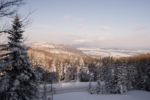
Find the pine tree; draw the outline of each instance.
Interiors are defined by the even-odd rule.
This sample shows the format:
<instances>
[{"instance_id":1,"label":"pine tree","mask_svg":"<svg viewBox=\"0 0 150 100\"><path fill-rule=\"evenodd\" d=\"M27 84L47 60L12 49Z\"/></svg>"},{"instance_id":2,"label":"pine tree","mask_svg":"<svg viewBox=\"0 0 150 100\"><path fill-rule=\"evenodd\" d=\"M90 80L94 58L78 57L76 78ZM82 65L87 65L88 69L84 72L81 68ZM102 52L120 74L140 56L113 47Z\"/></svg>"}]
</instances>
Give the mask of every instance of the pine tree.
<instances>
[{"instance_id":1,"label":"pine tree","mask_svg":"<svg viewBox=\"0 0 150 100\"><path fill-rule=\"evenodd\" d=\"M22 28L23 28L22 22L18 16L16 16L13 22L12 27L11 29L6 32L7 33L9 34L8 38L7 55L4 60L3 69L3 75L0 80L0 95L1 99L0 100L30 100L35 97L36 91L37 90L35 82L36 82L36 77L34 72L32 69L32 67L27 54L27 50L24 45L23 42L23 32L24 32Z\"/></svg>"}]
</instances>

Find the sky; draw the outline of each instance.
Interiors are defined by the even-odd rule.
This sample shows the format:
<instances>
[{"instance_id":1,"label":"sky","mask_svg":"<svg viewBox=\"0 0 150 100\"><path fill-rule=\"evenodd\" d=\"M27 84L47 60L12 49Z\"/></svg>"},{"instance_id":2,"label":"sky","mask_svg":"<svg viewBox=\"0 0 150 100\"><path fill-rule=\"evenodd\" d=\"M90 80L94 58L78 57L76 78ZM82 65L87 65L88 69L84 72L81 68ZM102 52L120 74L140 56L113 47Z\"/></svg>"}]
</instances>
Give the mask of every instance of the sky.
<instances>
[{"instance_id":1,"label":"sky","mask_svg":"<svg viewBox=\"0 0 150 100\"><path fill-rule=\"evenodd\" d=\"M28 13L32 12L29 18L30 24L26 28L25 36L26 36L28 42L43 42L67 44L79 47L105 48L149 48L150 46L150 0L26 0L26 4L20 8L19 12L24 18Z\"/></svg>"}]
</instances>

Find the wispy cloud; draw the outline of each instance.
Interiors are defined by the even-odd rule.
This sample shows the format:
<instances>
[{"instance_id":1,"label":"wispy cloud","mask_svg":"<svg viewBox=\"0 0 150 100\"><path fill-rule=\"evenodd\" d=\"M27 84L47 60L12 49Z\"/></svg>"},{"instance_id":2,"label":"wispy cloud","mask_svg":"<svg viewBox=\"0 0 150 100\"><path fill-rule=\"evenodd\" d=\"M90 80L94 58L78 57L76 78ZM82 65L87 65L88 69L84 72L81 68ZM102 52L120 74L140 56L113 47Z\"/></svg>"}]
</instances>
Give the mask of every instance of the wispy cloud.
<instances>
[{"instance_id":1,"label":"wispy cloud","mask_svg":"<svg viewBox=\"0 0 150 100\"><path fill-rule=\"evenodd\" d=\"M88 39L78 39L73 41L76 43L89 43L93 41L89 39Z\"/></svg>"}]
</instances>

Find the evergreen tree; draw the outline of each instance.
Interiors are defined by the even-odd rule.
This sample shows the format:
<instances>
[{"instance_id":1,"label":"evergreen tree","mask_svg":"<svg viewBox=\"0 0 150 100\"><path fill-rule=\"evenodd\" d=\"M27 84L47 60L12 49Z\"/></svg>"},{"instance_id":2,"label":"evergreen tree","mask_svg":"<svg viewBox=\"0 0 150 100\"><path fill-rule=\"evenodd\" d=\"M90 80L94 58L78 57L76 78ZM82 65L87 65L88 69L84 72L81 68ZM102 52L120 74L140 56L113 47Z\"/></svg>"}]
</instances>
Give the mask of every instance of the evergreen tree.
<instances>
[{"instance_id":1,"label":"evergreen tree","mask_svg":"<svg viewBox=\"0 0 150 100\"><path fill-rule=\"evenodd\" d=\"M3 59L4 64L2 65L3 71L0 73L3 73L3 76L1 76L0 83L0 100L30 100L35 97L36 91L37 90L35 82L36 82L36 77L31 65L27 54L27 50L23 44L23 32L24 32L22 28L23 28L22 21L21 22L18 16L16 16L13 22L12 27L11 29L6 32L7 33L9 34L8 39L7 53L5 57L5 59Z\"/></svg>"},{"instance_id":2,"label":"evergreen tree","mask_svg":"<svg viewBox=\"0 0 150 100\"><path fill-rule=\"evenodd\" d=\"M127 69L125 64L119 64L117 67L117 83L118 93L122 94L127 92L127 82L128 84L127 75Z\"/></svg>"}]
</instances>

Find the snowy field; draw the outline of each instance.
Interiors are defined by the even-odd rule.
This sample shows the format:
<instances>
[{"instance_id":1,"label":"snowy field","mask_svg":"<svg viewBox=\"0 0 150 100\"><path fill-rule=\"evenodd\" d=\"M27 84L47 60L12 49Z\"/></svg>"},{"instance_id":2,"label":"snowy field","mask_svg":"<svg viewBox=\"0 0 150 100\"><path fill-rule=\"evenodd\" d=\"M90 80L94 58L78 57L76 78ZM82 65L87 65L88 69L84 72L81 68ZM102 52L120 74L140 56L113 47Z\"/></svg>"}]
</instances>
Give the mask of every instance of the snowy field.
<instances>
[{"instance_id":1,"label":"snowy field","mask_svg":"<svg viewBox=\"0 0 150 100\"><path fill-rule=\"evenodd\" d=\"M70 82L62 83L64 82L61 83L53 84L53 86L55 94L60 94L74 92L84 92L88 91L89 82ZM50 90L51 85L49 84L46 85L47 91L51 91ZM91 84L94 88L95 87L97 83L95 82L91 82ZM43 89L43 85L40 85L39 91L40 90L42 93Z\"/></svg>"},{"instance_id":2,"label":"snowy field","mask_svg":"<svg viewBox=\"0 0 150 100\"><path fill-rule=\"evenodd\" d=\"M69 82L67 83L63 83L53 84L53 86L55 89L55 93L53 97L54 99L52 100L150 100L150 92L142 91L137 91L139 90L133 91L131 91L125 94L120 95L120 94L113 95L97 94L89 94L87 91L89 83L90 82ZM50 84L47 84L47 91L50 87ZM97 84L94 82L92 82L92 86L94 86ZM43 86L44 85L40 85L41 91ZM48 98L50 96L48 92L47 95Z\"/></svg>"},{"instance_id":3,"label":"snowy field","mask_svg":"<svg viewBox=\"0 0 150 100\"><path fill-rule=\"evenodd\" d=\"M150 92L140 91L133 91L129 92L127 94L121 95L102 95L92 94L92 95L86 92L73 92L61 94L58 94L54 95L54 100L150 100Z\"/></svg>"}]
</instances>

